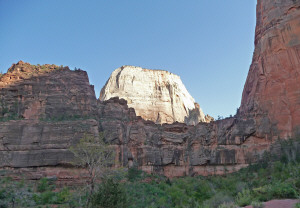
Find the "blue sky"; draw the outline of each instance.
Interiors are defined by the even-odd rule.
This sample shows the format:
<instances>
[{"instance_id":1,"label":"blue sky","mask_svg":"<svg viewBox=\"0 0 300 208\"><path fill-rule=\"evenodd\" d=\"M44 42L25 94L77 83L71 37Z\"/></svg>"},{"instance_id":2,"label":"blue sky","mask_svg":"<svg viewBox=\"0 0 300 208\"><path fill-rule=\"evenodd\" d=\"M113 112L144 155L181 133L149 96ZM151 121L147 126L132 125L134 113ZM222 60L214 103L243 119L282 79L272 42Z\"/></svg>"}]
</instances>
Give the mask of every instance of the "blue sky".
<instances>
[{"instance_id":1,"label":"blue sky","mask_svg":"<svg viewBox=\"0 0 300 208\"><path fill-rule=\"evenodd\" d=\"M53 0L49 1L33 0L20 1L14 0L0 0L0 71L6 72L11 64L21 60L35 64L54 64L80 68L88 72L91 84L95 85L95 90L97 96L113 70L123 65L134 65L146 68L167 70L180 76L186 87L205 112L215 117L220 115L225 117L235 113L240 104L242 92L251 61L254 48L255 11L256 0L191 0L187 1L179 0L118 0L88 0Z\"/></svg>"}]
</instances>

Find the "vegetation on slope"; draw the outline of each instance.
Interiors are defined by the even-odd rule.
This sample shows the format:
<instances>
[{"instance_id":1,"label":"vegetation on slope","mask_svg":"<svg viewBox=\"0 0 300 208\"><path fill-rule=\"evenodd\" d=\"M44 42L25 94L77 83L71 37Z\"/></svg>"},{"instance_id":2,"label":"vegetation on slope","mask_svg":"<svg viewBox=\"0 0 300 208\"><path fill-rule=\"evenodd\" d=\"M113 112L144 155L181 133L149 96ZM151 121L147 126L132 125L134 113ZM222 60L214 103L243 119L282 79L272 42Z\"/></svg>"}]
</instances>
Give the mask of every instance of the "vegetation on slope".
<instances>
[{"instance_id":1,"label":"vegetation on slope","mask_svg":"<svg viewBox=\"0 0 300 208\"><path fill-rule=\"evenodd\" d=\"M235 173L223 176L195 177L187 177L172 179L168 179L162 176L153 175L149 175L137 169L130 169L125 177L121 178L113 177L106 177L98 187L93 197L91 207L105 207L160 208L178 207L195 208L218 207L222 208L229 207L240 207L252 204L261 207L261 202L273 199L284 199L288 198L295 199L299 198L300 192L300 163L299 140L282 141L281 148L281 156L277 157L269 153L265 154L264 158L257 164L252 165ZM55 204L58 207L84 207L87 197L87 190L81 190L77 187L67 187L59 189L55 188L54 181L47 179L42 179L35 184L24 183L24 181L15 182L6 178L1 178L0 199L0 207L50 207Z\"/></svg>"}]
</instances>

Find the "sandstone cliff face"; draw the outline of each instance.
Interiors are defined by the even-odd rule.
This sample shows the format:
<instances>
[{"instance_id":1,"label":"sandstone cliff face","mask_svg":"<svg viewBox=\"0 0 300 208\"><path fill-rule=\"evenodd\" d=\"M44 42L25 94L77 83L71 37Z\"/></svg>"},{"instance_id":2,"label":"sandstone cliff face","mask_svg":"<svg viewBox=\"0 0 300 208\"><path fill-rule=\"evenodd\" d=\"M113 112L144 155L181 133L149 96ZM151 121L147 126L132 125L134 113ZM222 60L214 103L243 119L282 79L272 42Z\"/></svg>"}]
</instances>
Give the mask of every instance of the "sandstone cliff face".
<instances>
[{"instance_id":1,"label":"sandstone cliff face","mask_svg":"<svg viewBox=\"0 0 300 208\"><path fill-rule=\"evenodd\" d=\"M78 181L85 177L85 171L70 166L71 155L67 149L86 133L96 135L104 130L106 140L115 148L117 164L127 167L135 165L144 171L163 174L169 177L192 175L222 174L235 171L257 161L266 150L270 150L278 137L287 137L297 132L297 128L300 124L299 117L299 67L298 38L300 33L299 14L299 1L258 1L258 20L256 34L256 48L244 91L240 110L234 117L209 123L199 123L195 126L190 126L183 123L164 124L160 125L136 115L135 110L129 107L125 99L113 98L104 101L96 100L93 89L89 84L86 72L52 68L49 64L45 73L39 70L32 74L32 70L37 68L21 62L11 68L0 80L1 109L0 124L0 167L6 167L18 177L23 174L30 179L37 179L43 177L57 177L60 182ZM67 112L67 116L57 119L62 112ZM35 104L41 100L43 105ZM276 34L284 34L277 38ZM34 104L39 107L33 109ZM70 115L79 115L74 118Z\"/></svg>"},{"instance_id":2,"label":"sandstone cliff face","mask_svg":"<svg viewBox=\"0 0 300 208\"><path fill-rule=\"evenodd\" d=\"M95 114L96 102L95 94L93 86L90 85L87 73L81 70L76 71L72 71L67 67L60 67L53 65L49 65L35 66L21 61L11 67L0 79L0 119L6 118L9 119L14 118L37 119L62 119L71 117L88 116Z\"/></svg>"},{"instance_id":3,"label":"sandstone cliff face","mask_svg":"<svg viewBox=\"0 0 300 208\"><path fill-rule=\"evenodd\" d=\"M150 121L146 121L140 117L134 116L134 111L126 105L126 101L118 98L113 98L107 101L98 103L101 110L99 113L100 118L100 131L105 131L105 137L116 149L119 162L126 167L134 165L145 171L154 173L163 174L169 177L201 175L221 174L234 171L246 166L248 163L257 161L264 151L270 147L270 140L258 138L255 135L258 127L254 118L248 118L236 117L210 123L200 123L195 126L189 126L183 123L178 123L157 125Z\"/></svg>"},{"instance_id":4,"label":"sandstone cliff face","mask_svg":"<svg viewBox=\"0 0 300 208\"><path fill-rule=\"evenodd\" d=\"M300 133L300 2L293 0L276 1L264 0L258 0L257 7L257 21L255 39L255 49L252 62L244 89L243 94L240 111L243 113L259 114L259 112L267 112L267 116L277 128L277 135L283 138L294 136Z\"/></svg>"},{"instance_id":5,"label":"sandstone cliff face","mask_svg":"<svg viewBox=\"0 0 300 208\"><path fill-rule=\"evenodd\" d=\"M101 91L100 96L101 101L107 100L113 97L119 97L128 101L128 106L133 107L135 110L137 115L140 116L146 120L150 120L159 123L172 123L176 121L181 122L186 122L187 124L194 125L200 122L205 122L205 116L202 110L189 93L183 84L179 76L166 71L144 69L140 67L128 66L122 66L114 71Z\"/></svg>"},{"instance_id":6,"label":"sandstone cliff face","mask_svg":"<svg viewBox=\"0 0 300 208\"><path fill-rule=\"evenodd\" d=\"M98 132L104 131L106 140L115 148L117 164L126 167L136 166L145 171L152 173L164 174L168 177L220 174L234 171L246 166L250 162L255 162L269 145L271 141L258 139L252 136L257 128L253 119L245 120L241 118L232 118L212 123L200 123L195 126L189 126L183 123L179 123L158 125L151 121L146 121L140 117L136 116L133 108L128 108L127 103L124 99L113 98L105 102L98 101L98 119L87 119L56 121L21 120L4 122L0 126L0 152L1 156L0 167L11 167L17 178L22 172L30 179L37 179L41 177L57 177L60 182L79 181L85 174L83 170L71 168L70 163L73 157L67 149L87 133L97 136Z\"/></svg>"},{"instance_id":7,"label":"sandstone cliff face","mask_svg":"<svg viewBox=\"0 0 300 208\"><path fill-rule=\"evenodd\" d=\"M269 140L261 140L257 147L258 139L253 136L257 128L255 121L251 118L247 119L238 117L212 123L200 123L195 126L189 126L183 123L166 124L160 125L137 116L133 108L128 107L126 99L112 98L106 101L97 101L92 87L90 86L85 72L59 68L50 69L50 65L46 66L45 73L37 69L36 73L32 73L36 66L20 62L9 69L8 73L1 78L2 87L0 93L4 106L1 110L0 141L0 167L9 167L16 177L24 174L29 179L37 179L41 177L57 177L60 182L65 183L82 180L86 175L85 171L71 167L72 155L67 149L74 144L87 133L97 136L98 133L104 131L106 140L115 148L117 164L127 167L135 165L144 171L163 174L169 177L189 175L223 174L225 170L231 172L245 166L251 161L255 161L269 145ZM33 108L36 101L42 101L43 105ZM72 99L75 94L78 99ZM15 98L18 102L16 109ZM32 109L29 114L27 109ZM223 169L226 164L227 170Z\"/></svg>"}]
</instances>

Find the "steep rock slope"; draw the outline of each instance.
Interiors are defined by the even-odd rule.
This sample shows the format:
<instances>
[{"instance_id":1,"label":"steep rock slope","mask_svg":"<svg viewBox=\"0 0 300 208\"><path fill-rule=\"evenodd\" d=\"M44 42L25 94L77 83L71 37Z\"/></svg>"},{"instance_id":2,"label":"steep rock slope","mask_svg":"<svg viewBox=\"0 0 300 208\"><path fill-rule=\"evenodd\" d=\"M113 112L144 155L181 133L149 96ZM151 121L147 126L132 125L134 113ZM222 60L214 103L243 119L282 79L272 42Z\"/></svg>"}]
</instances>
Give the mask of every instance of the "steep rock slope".
<instances>
[{"instance_id":1,"label":"steep rock slope","mask_svg":"<svg viewBox=\"0 0 300 208\"><path fill-rule=\"evenodd\" d=\"M85 173L79 169L74 169L70 164L72 157L68 149L87 133L97 136L99 132L105 132L105 139L116 149L116 163L126 167L136 165L144 171L164 174L169 177L189 175L196 175L221 174L225 172L224 165L227 167L226 171L233 171L245 166L248 162L253 161L269 146L269 141L260 141L260 146L257 146L257 139L252 136L257 128L254 120L237 117L211 123L200 123L195 126L189 126L183 123L178 123L158 125L151 121L147 121L136 115L135 110L128 107L126 99L112 98L106 101L96 100L93 88L89 83L86 72L80 71L74 71L53 65L34 66L27 63L20 62L11 67L1 78L2 89L0 89L1 101L3 105L0 116L0 167L9 167L17 178L24 173L28 179L34 179L49 176L56 176L60 182L72 182L84 179ZM42 101L43 105L34 105L38 101Z\"/></svg>"},{"instance_id":2,"label":"steep rock slope","mask_svg":"<svg viewBox=\"0 0 300 208\"><path fill-rule=\"evenodd\" d=\"M257 7L257 20L255 36L255 49L252 62L244 89L241 105L240 112L245 113L259 114L260 112L264 112L268 114L268 119L272 121L273 125L276 126L278 133L276 134L282 138L294 136L300 133L300 1L290 0L279 1L265 0L258 0Z\"/></svg>"},{"instance_id":3,"label":"steep rock slope","mask_svg":"<svg viewBox=\"0 0 300 208\"><path fill-rule=\"evenodd\" d=\"M61 67L54 65L49 65L35 66L21 61L16 64L14 64L8 69L7 73L0 77L0 119L11 119L12 117L16 118L35 119L49 118L54 119L63 119L68 117L87 116L95 114L96 102L94 87L90 85L87 73L81 70L72 71L67 67Z\"/></svg>"},{"instance_id":4,"label":"steep rock slope","mask_svg":"<svg viewBox=\"0 0 300 208\"><path fill-rule=\"evenodd\" d=\"M119 97L128 101L128 106L133 107L138 115L146 120L150 120L159 123L172 123L176 121L194 125L200 122L205 122L205 115L200 107L189 93L183 84L179 76L163 70L152 70L131 66L122 66L114 71L101 91L100 96L101 101L107 100L113 97Z\"/></svg>"},{"instance_id":5,"label":"steep rock slope","mask_svg":"<svg viewBox=\"0 0 300 208\"><path fill-rule=\"evenodd\" d=\"M300 32L299 1L275 1L258 1L257 10L256 48L244 91L240 109L234 117L209 123L199 123L195 126L190 126L183 123L178 123L158 125L151 121L147 121L136 115L134 109L128 107L126 99L112 98L105 101L96 100L93 89L89 84L86 72L52 68L48 64L45 75L39 68L37 74L30 72L37 67L20 63L1 78L1 85L0 92L2 105L0 119L0 167L6 167L18 177L23 174L30 179L56 176L59 181L65 182L83 180L85 172L70 166L71 155L67 149L86 133L97 135L99 131L104 131L106 140L115 148L117 164L129 167L135 165L144 171L163 174L169 177L191 175L223 174L237 170L257 161L267 149L276 152L277 147L273 144L280 136L285 138L297 133L296 129L300 124L298 118L299 102L298 61L298 39ZM275 31L288 34L283 40L290 40L284 44L272 36ZM35 102L41 100L46 103L30 113L25 113ZM68 114L62 118L56 119L65 110ZM271 47L279 47L279 50L271 49ZM70 115L79 115L74 118ZM77 99L71 99L75 95Z\"/></svg>"}]
</instances>

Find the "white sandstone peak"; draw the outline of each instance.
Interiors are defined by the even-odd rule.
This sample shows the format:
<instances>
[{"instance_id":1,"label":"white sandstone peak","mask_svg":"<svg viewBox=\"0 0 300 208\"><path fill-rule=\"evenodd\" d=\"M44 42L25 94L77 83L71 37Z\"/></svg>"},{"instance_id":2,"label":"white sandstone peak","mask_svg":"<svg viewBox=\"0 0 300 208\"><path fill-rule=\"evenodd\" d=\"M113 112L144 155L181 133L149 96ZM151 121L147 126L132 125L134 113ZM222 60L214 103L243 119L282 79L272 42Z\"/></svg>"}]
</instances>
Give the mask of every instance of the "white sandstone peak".
<instances>
[{"instance_id":1,"label":"white sandstone peak","mask_svg":"<svg viewBox=\"0 0 300 208\"><path fill-rule=\"evenodd\" d=\"M157 70L145 69L141 67L131 66L125 65L113 71L107 82L100 92L100 100L102 101L107 100L113 97L118 97L127 100L128 106L134 108L138 116L140 116L146 120L151 120L157 123L172 123L176 121L194 125L200 122L205 122L205 116L203 112L192 96L191 96L182 82L179 76L164 70Z\"/></svg>"}]
</instances>

